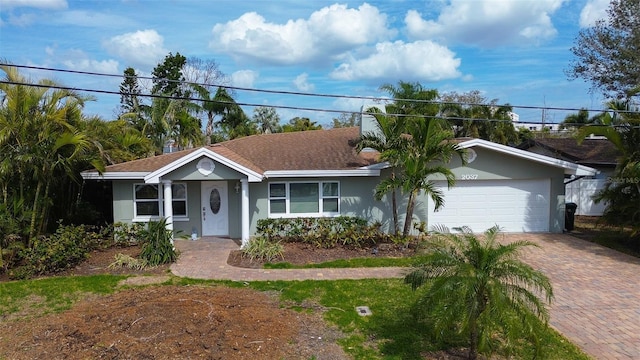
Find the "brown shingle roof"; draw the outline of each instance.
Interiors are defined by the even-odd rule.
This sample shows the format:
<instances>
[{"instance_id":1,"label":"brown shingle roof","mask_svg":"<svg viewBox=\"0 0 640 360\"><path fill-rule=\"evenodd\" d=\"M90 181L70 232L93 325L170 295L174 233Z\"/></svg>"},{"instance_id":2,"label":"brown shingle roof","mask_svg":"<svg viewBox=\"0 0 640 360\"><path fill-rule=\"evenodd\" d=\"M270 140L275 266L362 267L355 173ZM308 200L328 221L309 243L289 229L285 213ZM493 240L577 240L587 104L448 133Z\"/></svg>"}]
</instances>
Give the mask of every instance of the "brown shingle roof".
<instances>
[{"instance_id":1,"label":"brown shingle roof","mask_svg":"<svg viewBox=\"0 0 640 360\"><path fill-rule=\"evenodd\" d=\"M359 135L359 127L351 127L326 130L318 130L299 132L253 135L207 146L209 150L252 170L260 173L271 170L341 170L354 169L376 163L377 157L369 153L358 154L355 149L355 141ZM198 149L190 149L132 161L107 167L105 172L151 172L159 169Z\"/></svg>"},{"instance_id":2,"label":"brown shingle roof","mask_svg":"<svg viewBox=\"0 0 640 360\"><path fill-rule=\"evenodd\" d=\"M533 140L525 149L535 146L540 146L556 154L556 157L569 160L579 164L590 165L604 165L615 166L617 163L617 159L620 154L612 143L605 139L585 139L579 146L576 139L570 138L543 138Z\"/></svg>"}]
</instances>

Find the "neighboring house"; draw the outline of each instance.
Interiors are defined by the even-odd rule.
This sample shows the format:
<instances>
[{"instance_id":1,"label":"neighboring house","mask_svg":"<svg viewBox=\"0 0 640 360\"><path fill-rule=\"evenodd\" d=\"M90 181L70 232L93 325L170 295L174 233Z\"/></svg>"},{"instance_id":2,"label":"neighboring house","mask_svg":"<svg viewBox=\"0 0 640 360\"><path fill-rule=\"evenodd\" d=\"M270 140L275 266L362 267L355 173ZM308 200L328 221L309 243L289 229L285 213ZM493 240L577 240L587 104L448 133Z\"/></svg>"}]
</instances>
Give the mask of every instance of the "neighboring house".
<instances>
[{"instance_id":1,"label":"neighboring house","mask_svg":"<svg viewBox=\"0 0 640 360\"><path fill-rule=\"evenodd\" d=\"M522 144L518 148L596 169L598 173L593 176L569 176L565 179L566 187L566 202L572 202L578 205L576 214L583 215L600 216L604 212L605 203L594 204L593 196L604 187L607 181L614 176L619 153L610 141L600 138L587 138L579 145L574 138L541 138L528 141Z\"/></svg>"},{"instance_id":2,"label":"neighboring house","mask_svg":"<svg viewBox=\"0 0 640 360\"><path fill-rule=\"evenodd\" d=\"M360 127L256 135L236 139L209 146L166 154L110 166L102 173L87 171L82 173L83 178L112 181L114 222L145 222L162 216L168 218L169 228L188 234L241 238L244 245L255 233L258 220L281 217L328 217L342 215L355 216L382 223L385 230L389 231L392 217L389 198L378 201L374 200L374 187L391 172L386 164L377 162L377 153L368 151L357 154L354 143L360 134ZM445 208L435 214L430 200L422 194L417 200L414 222L424 221L430 226L441 223L449 227L467 225L479 233L497 223L509 232L561 232L564 227L564 179L566 175L592 176L596 173L594 169L562 160L477 139L460 141L459 146L468 149L469 165L463 168L459 159L448 164L458 179L457 186L449 191L441 180L437 184L444 189ZM403 214L404 203L401 199L399 213Z\"/></svg>"}]
</instances>

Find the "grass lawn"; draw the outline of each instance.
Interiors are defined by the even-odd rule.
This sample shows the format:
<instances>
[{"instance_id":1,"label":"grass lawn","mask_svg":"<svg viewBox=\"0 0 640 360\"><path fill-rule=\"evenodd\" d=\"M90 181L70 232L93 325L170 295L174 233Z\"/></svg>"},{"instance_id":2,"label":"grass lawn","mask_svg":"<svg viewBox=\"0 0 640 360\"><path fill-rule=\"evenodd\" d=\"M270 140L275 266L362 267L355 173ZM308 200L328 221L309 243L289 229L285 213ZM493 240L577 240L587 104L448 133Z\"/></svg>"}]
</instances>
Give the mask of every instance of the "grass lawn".
<instances>
[{"instance_id":1,"label":"grass lawn","mask_svg":"<svg viewBox=\"0 0 640 360\"><path fill-rule=\"evenodd\" d=\"M318 311L318 304L324 312L324 317L329 323L334 324L346 335L339 343L355 359L423 359L426 352L460 346L461 339L449 338L446 343L431 340L428 323L416 319L414 308L419 292L414 292L399 279L373 280L309 281L279 281L243 283L237 282L219 282L174 278L171 282L175 285L187 286L196 284L202 286L211 285L215 286L250 287L258 291L277 291L280 295L282 306L305 312ZM35 312L34 316L69 309L74 302L90 294L97 296L118 291L118 283L124 277L103 275L95 276L58 277L39 280L0 283L0 317L19 316L26 303ZM542 341L545 359L590 359L575 346L550 328ZM520 346L511 358L522 359L533 358L531 350L528 346ZM369 306L372 316L360 316L354 309L358 306Z\"/></svg>"}]
</instances>

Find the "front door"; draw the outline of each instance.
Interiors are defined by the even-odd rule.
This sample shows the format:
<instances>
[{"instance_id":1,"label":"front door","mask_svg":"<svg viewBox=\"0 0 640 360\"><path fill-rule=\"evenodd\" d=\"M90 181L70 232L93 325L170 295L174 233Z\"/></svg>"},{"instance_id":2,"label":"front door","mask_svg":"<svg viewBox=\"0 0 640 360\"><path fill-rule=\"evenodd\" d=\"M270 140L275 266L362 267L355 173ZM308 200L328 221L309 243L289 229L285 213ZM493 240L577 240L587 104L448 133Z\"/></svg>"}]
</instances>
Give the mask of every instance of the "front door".
<instances>
[{"instance_id":1,"label":"front door","mask_svg":"<svg viewBox=\"0 0 640 360\"><path fill-rule=\"evenodd\" d=\"M207 181L201 183L201 196L202 236L229 236L229 231L227 182L221 181Z\"/></svg>"}]
</instances>

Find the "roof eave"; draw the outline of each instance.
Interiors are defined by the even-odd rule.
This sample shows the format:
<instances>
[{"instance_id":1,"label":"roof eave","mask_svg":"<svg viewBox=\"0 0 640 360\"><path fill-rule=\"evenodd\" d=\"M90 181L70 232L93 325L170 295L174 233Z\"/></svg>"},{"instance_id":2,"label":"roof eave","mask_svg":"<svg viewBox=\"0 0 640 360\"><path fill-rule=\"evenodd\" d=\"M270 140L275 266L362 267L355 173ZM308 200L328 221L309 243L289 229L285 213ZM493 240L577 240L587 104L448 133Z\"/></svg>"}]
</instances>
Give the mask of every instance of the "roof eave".
<instances>
[{"instance_id":1,"label":"roof eave","mask_svg":"<svg viewBox=\"0 0 640 360\"><path fill-rule=\"evenodd\" d=\"M528 160L564 169L564 173L568 175L589 176L594 176L599 173L599 171L590 167L585 166L543 155L524 150L518 149L517 148L495 143L486 140L478 139L473 139L460 143L459 146L464 149L477 146L510 155L519 157Z\"/></svg>"},{"instance_id":2,"label":"roof eave","mask_svg":"<svg viewBox=\"0 0 640 360\"><path fill-rule=\"evenodd\" d=\"M144 177L150 173L148 172L107 172L101 173L97 171L85 171L80 174L84 180L140 180L146 178Z\"/></svg>"},{"instance_id":3,"label":"roof eave","mask_svg":"<svg viewBox=\"0 0 640 360\"><path fill-rule=\"evenodd\" d=\"M279 170L265 171L264 176L267 178L293 178L316 177L376 177L380 175L380 169L372 169L360 168L358 169L330 170Z\"/></svg>"}]
</instances>

